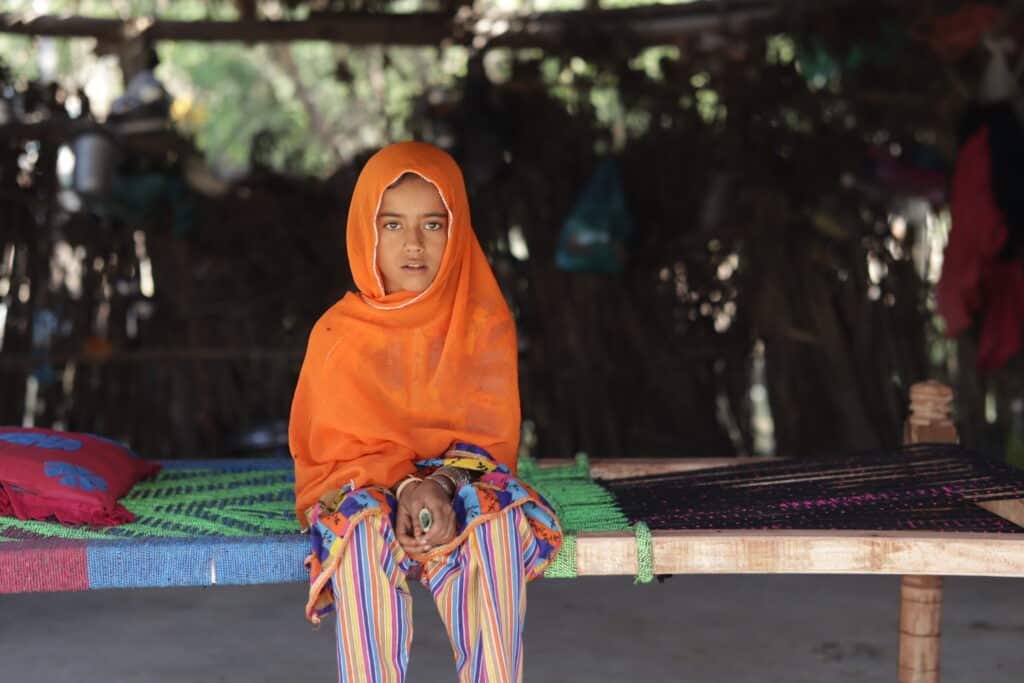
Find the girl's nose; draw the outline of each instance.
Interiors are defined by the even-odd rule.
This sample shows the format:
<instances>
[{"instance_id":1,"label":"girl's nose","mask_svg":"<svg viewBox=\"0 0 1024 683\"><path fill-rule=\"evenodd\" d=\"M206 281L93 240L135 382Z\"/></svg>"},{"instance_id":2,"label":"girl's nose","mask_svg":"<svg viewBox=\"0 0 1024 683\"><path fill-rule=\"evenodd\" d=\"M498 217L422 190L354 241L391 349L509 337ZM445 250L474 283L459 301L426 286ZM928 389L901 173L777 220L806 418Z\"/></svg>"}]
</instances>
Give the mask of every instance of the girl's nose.
<instances>
[{"instance_id":1,"label":"girl's nose","mask_svg":"<svg viewBox=\"0 0 1024 683\"><path fill-rule=\"evenodd\" d=\"M423 238L419 230L411 231L411 233L406 241L406 249L417 251L421 251L423 248Z\"/></svg>"}]
</instances>

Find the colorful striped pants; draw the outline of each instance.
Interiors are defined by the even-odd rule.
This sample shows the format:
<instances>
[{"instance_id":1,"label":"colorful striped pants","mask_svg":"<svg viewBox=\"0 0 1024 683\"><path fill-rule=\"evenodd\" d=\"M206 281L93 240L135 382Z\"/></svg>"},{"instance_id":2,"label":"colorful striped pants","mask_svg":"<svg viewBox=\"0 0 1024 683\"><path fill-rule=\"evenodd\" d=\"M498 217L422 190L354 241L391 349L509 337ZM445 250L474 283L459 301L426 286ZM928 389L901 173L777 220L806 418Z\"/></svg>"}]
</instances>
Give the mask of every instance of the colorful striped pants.
<instances>
[{"instance_id":1,"label":"colorful striped pants","mask_svg":"<svg viewBox=\"0 0 1024 683\"><path fill-rule=\"evenodd\" d=\"M432 594L454 650L456 669L460 683L519 683L522 673L522 635L526 604L525 564L536 545L529 524L519 508L511 508L470 530L461 545L444 557L431 559L423 569L421 581ZM402 683L405 679L413 631L412 601L403 567L409 565L386 516L363 519L350 530L350 539L332 583L337 609L337 652L340 683Z\"/></svg>"}]
</instances>

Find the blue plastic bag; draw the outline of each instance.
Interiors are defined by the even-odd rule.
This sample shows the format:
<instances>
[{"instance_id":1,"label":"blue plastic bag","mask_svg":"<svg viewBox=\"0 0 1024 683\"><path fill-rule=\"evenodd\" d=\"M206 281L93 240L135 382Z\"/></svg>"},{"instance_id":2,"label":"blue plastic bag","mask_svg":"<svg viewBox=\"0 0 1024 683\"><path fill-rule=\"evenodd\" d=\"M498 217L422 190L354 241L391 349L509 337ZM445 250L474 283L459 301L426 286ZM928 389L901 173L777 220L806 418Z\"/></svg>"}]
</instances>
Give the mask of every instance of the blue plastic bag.
<instances>
[{"instance_id":1,"label":"blue plastic bag","mask_svg":"<svg viewBox=\"0 0 1024 683\"><path fill-rule=\"evenodd\" d=\"M597 167L581 194L576 204L563 223L555 255L556 265L560 270L577 272L617 273L622 271L625 261L627 241L633 231L633 223L626 204L625 195L617 162L609 157Z\"/></svg>"}]
</instances>

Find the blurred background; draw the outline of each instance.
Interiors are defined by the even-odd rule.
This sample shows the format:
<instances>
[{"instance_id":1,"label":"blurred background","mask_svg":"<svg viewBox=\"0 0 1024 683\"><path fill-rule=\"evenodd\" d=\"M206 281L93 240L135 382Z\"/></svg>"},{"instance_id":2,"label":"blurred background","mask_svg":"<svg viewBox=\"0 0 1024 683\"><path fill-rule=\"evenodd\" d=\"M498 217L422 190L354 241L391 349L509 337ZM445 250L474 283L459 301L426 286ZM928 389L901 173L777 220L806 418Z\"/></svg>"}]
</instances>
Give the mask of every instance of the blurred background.
<instances>
[{"instance_id":1,"label":"blurred background","mask_svg":"<svg viewBox=\"0 0 1024 683\"><path fill-rule=\"evenodd\" d=\"M1024 465L1024 264L1024 131L1019 83L1024 64L1024 2L717 0L652 4L633 0L6 0L0 13L0 424L52 427L122 439L145 457L162 459L287 454L286 419L307 336L315 319L352 285L344 249L345 214L353 185L364 160L383 144L415 137L449 149L464 168L477 232L518 321L525 450L538 457L818 455L899 444L909 384L930 377L953 384L961 438L995 456Z\"/></svg>"}]
</instances>

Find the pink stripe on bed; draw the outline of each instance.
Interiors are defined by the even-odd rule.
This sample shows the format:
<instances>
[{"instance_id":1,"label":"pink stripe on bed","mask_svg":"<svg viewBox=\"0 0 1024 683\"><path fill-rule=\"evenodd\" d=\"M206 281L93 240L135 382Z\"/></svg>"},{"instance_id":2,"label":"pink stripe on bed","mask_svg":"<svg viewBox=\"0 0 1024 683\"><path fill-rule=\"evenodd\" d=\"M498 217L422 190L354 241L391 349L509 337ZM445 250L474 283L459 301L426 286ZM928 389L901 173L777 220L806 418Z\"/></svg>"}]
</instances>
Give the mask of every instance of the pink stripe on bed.
<instances>
[{"instance_id":1,"label":"pink stripe on bed","mask_svg":"<svg viewBox=\"0 0 1024 683\"><path fill-rule=\"evenodd\" d=\"M72 591L89 589L86 544L82 541L67 541L59 544L50 540L40 542L34 541L0 542L0 593L14 593L48 591Z\"/></svg>"}]
</instances>

